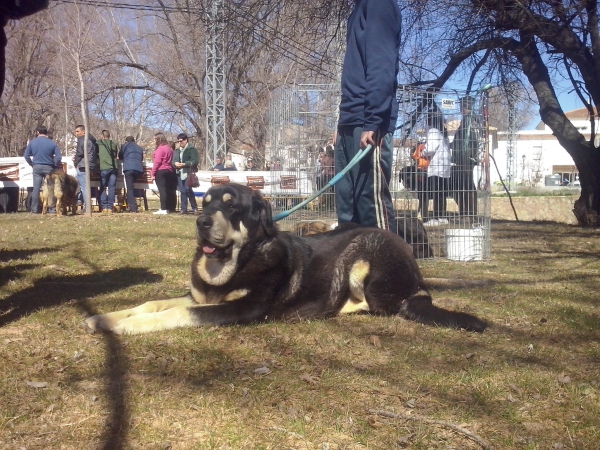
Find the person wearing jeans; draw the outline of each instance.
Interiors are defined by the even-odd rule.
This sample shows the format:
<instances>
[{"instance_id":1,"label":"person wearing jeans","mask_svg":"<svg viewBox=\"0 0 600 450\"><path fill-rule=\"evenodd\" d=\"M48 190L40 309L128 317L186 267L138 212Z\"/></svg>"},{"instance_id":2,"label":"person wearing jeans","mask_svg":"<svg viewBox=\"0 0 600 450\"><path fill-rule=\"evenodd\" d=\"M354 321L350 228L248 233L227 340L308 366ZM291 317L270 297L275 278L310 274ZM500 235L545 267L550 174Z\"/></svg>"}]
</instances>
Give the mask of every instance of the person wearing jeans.
<instances>
[{"instance_id":1,"label":"person wearing jeans","mask_svg":"<svg viewBox=\"0 0 600 450\"><path fill-rule=\"evenodd\" d=\"M77 179L79 183L80 190L82 197L82 209L86 211L86 206L87 200L86 195L86 173L84 153L84 149L85 129L84 125L77 125L74 133L77 138L77 143L75 155L73 159L73 163L77 170ZM98 151L95 137L88 133L87 149L90 174L95 172L99 169L98 160Z\"/></svg>"},{"instance_id":2,"label":"person wearing jeans","mask_svg":"<svg viewBox=\"0 0 600 450\"><path fill-rule=\"evenodd\" d=\"M108 130L102 130L102 139L97 141L99 150L100 170L100 179L99 202L101 206L101 210L106 213L113 213L115 198L117 174L117 157L118 149L116 143L110 139L110 134ZM108 195L106 191L108 187Z\"/></svg>"},{"instance_id":3,"label":"person wearing jeans","mask_svg":"<svg viewBox=\"0 0 600 450\"><path fill-rule=\"evenodd\" d=\"M47 136L48 132L46 126L39 126L36 131L37 137L28 144L24 153L24 157L28 164L32 166L33 180L33 189L31 199L31 213L39 213L39 208L40 192L44 178L54 170L61 167L62 156L57 144Z\"/></svg>"},{"instance_id":4,"label":"person wearing jeans","mask_svg":"<svg viewBox=\"0 0 600 450\"><path fill-rule=\"evenodd\" d=\"M174 152L173 163L177 171L178 185L178 189L180 193L181 214L188 214L187 205L189 200L190 206L194 214L198 214L198 207L192 187L186 185L187 178L190 172L194 172L198 165L198 151L193 145L189 144L187 135L181 132L177 137L178 146Z\"/></svg>"}]
</instances>

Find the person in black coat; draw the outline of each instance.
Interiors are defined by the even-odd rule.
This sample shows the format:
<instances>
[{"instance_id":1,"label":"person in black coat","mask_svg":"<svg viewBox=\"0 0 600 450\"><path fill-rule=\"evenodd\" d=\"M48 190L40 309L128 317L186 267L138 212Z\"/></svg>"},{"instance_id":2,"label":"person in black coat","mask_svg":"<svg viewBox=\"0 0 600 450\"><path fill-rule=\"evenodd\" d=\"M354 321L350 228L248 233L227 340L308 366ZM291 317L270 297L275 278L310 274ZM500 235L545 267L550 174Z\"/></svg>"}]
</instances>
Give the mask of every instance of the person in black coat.
<instances>
[{"instance_id":1,"label":"person in black coat","mask_svg":"<svg viewBox=\"0 0 600 450\"><path fill-rule=\"evenodd\" d=\"M144 153L144 149L137 144L132 136L127 136L118 154L118 158L122 163L127 192L127 202L130 212L137 213L137 204L135 200L134 184L137 179L144 171L143 163Z\"/></svg>"}]
</instances>

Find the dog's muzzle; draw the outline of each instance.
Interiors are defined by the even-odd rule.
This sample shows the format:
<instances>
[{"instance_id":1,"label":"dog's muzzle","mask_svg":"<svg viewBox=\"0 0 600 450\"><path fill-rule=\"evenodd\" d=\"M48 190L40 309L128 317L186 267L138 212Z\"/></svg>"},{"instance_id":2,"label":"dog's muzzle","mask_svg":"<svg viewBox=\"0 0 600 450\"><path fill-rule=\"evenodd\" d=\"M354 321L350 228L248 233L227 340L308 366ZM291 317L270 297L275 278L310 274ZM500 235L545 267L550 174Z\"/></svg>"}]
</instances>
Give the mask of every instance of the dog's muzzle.
<instances>
[{"instance_id":1,"label":"dog's muzzle","mask_svg":"<svg viewBox=\"0 0 600 450\"><path fill-rule=\"evenodd\" d=\"M227 239L225 234L211 216L203 214L197 218L197 238L199 246L201 246L203 253L207 256L223 256L222 253L227 251L227 250L232 244L227 242Z\"/></svg>"}]
</instances>

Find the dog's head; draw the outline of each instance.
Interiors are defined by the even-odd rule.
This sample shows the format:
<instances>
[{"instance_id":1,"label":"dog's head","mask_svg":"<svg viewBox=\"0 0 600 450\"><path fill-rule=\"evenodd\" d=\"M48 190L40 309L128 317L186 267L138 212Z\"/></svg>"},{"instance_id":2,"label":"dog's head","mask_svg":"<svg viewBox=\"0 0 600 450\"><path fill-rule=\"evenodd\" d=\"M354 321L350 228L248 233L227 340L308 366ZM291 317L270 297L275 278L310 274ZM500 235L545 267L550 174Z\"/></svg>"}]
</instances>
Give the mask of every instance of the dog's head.
<instances>
[{"instance_id":1,"label":"dog's head","mask_svg":"<svg viewBox=\"0 0 600 450\"><path fill-rule=\"evenodd\" d=\"M209 189L203 199L203 213L197 218L197 236L199 248L207 258L225 260L230 259L234 249L240 249L249 241L258 242L277 233L277 229L273 222L270 204L263 198L259 191L252 190L248 187L234 183L215 186Z\"/></svg>"}]
</instances>

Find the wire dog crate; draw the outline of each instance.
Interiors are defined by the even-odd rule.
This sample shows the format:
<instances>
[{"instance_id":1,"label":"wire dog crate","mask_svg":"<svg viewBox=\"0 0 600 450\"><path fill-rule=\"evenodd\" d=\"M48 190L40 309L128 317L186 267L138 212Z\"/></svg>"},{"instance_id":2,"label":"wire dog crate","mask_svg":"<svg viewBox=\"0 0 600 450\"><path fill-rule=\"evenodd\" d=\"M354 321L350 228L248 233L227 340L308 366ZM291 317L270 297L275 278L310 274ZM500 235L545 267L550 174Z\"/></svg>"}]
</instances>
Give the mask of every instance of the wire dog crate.
<instances>
[{"instance_id":1,"label":"wire dog crate","mask_svg":"<svg viewBox=\"0 0 600 450\"><path fill-rule=\"evenodd\" d=\"M398 89L399 115L394 140L394 172L390 189L393 198L398 228L396 232L407 240L418 258L446 258L458 261L489 260L491 255L490 220L491 213L489 171L489 136L487 118L487 97L485 92L431 91L403 87ZM269 141L265 157L271 166L272 181L263 191L271 201L275 214L290 208L309 197L333 177L333 138L337 124L337 108L340 96L338 85L300 85L280 92L272 98L270 110ZM279 222L282 229L303 234L326 229L336 224L335 193L333 188L305 207Z\"/></svg>"}]
</instances>

